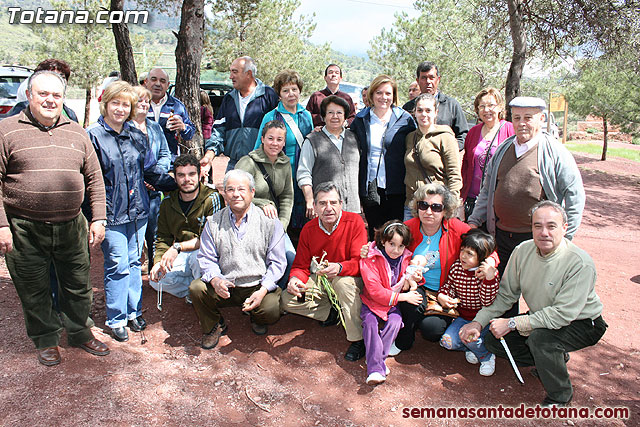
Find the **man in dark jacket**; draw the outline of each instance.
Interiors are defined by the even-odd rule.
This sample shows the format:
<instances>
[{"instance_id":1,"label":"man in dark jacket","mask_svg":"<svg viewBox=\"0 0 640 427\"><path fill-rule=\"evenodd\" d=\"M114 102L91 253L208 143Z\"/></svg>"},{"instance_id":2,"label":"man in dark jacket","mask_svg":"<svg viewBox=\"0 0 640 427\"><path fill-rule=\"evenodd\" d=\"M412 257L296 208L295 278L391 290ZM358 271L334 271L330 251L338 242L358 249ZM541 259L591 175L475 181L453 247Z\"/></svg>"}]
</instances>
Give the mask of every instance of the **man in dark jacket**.
<instances>
[{"instance_id":1,"label":"man in dark jacket","mask_svg":"<svg viewBox=\"0 0 640 427\"><path fill-rule=\"evenodd\" d=\"M438 86L441 78L437 67L433 62L425 61L418 65L416 73L418 85L421 93L429 93L435 96L438 103L438 113L436 123L440 125L448 125L453 131L456 137L460 152L464 147L464 143L468 129L468 125L463 111L457 100L438 91ZM415 107L415 98L404 104L403 109L413 114Z\"/></svg>"},{"instance_id":2,"label":"man in dark jacket","mask_svg":"<svg viewBox=\"0 0 640 427\"><path fill-rule=\"evenodd\" d=\"M197 259L198 250L200 246L200 236L207 218L224 206L224 201L216 190L199 182L200 168L199 160L192 154L179 155L175 160L173 168L178 189L172 192L163 201L160 207L155 245L154 265L150 273L150 285L160 292L165 291L180 298L188 296L188 288L192 280L200 277L200 270Z\"/></svg>"}]
</instances>

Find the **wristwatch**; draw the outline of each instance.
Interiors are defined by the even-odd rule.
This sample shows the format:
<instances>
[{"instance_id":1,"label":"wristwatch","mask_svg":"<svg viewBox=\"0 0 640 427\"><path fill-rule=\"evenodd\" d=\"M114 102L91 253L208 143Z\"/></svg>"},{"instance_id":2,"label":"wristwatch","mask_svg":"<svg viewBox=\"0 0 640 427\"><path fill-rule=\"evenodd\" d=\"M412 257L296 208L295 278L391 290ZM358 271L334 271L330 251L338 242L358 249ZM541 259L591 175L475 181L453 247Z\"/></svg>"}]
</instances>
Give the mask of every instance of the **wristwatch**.
<instances>
[{"instance_id":1,"label":"wristwatch","mask_svg":"<svg viewBox=\"0 0 640 427\"><path fill-rule=\"evenodd\" d=\"M515 319L513 318L509 318L508 323L508 328L514 331L517 329Z\"/></svg>"},{"instance_id":2,"label":"wristwatch","mask_svg":"<svg viewBox=\"0 0 640 427\"><path fill-rule=\"evenodd\" d=\"M180 254L182 249L181 250L181 246L179 242L178 244L177 242L172 245L172 246L178 253L179 254Z\"/></svg>"}]
</instances>

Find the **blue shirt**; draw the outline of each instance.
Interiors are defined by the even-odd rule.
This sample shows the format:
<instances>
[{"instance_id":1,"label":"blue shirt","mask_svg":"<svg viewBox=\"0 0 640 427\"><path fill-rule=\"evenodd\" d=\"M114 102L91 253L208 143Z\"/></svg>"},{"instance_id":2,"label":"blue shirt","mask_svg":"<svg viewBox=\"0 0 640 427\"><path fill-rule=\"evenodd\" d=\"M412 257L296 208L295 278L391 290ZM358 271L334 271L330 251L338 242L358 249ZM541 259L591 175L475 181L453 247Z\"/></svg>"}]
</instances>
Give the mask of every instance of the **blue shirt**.
<instances>
[{"instance_id":1,"label":"blue shirt","mask_svg":"<svg viewBox=\"0 0 640 427\"><path fill-rule=\"evenodd\" d=\"M425 280L424 286L430 290L435 291L439 291L440 286L441 266L439 254L439 243L442 236L442 228L439 228L437 233L430 237L421 232L423 237L422 241L416 248L414 252L414 256L419 255L424 255L427 259L427 266L429 269L423 276Z\"/></svg>"}]
</instances>

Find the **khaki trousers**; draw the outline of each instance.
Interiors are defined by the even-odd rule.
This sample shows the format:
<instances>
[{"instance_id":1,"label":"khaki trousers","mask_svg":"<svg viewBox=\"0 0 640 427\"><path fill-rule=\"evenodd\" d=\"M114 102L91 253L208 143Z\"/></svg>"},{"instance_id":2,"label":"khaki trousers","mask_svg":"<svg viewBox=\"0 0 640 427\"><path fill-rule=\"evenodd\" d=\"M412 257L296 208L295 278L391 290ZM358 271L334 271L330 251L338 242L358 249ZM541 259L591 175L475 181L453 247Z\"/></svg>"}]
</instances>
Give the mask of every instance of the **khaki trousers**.
<instances>
[{"instance_id":1,"label":"khaki trousers","mask_svg":"<svg viewBox=\"0 0 640 427\"><path fill-rule=\"evenodd\" d=\"M362 305L360 295L363 285L361 277L343 276L338 276L333 279L332 284L340 303L345 321L347 340L353 342L358 341L363 339L362 332L362 323L360 315ZM324 292L312 299L311 292L307 292L305 296L305 302L299 302L295 296L286 291L282 293L280 304L282 310L290 313L297 314L320 321L326 320L330 313L331 305L327 294ZM313 288L316 284L317 279L315 274L310 276L306 285L309 290Z\"/></svg>"}]
</instances>

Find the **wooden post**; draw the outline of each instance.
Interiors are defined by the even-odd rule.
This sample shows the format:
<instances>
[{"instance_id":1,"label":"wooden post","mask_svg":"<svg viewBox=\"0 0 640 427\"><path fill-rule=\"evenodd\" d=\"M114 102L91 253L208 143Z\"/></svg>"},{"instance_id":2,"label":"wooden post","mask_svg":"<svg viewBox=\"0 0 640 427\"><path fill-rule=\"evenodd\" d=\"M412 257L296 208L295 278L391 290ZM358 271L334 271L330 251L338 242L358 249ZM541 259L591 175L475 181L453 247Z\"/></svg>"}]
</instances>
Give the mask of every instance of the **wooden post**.
<instances>
[{"instance_id":1,"label":"wooden post","mask_svg":"<svg viewBox=\"0 0 640 427\"><path fill-rule=\"evenodd\" d=\"M568 110L568 102L566 98L565 97L564 106L564 113L563 130L563 134L562 143L566 145L567 137L567 130Z\"/></svg>"}]
</instances>

